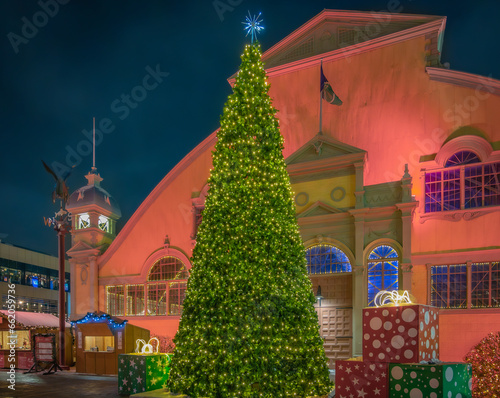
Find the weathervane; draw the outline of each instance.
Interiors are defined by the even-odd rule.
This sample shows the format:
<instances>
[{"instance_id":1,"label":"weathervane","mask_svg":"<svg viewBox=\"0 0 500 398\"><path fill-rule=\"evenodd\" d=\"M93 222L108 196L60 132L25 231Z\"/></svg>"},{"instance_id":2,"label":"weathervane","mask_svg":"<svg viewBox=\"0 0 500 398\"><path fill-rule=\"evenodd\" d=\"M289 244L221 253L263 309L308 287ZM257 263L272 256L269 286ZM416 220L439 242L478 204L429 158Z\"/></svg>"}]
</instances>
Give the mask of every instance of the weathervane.
<instances>
[{"instance_id":1,"label":"weathervane","mask_svg":"<svg viewBox=\"0 0 500 398\"><path fill-rule=\"evenodd\" d=\"M253 44L255 38L256 40L257 36L259 32L265 28L260 24L263 22L260 18L261 14L260 12L257 16L250 16L250 11L246 17L246 18L245 22L242 22L245 26L244 30L248 33L246 35L247 37L250 32L251 34L251 43Z\"/></svg>"}]
</instances>

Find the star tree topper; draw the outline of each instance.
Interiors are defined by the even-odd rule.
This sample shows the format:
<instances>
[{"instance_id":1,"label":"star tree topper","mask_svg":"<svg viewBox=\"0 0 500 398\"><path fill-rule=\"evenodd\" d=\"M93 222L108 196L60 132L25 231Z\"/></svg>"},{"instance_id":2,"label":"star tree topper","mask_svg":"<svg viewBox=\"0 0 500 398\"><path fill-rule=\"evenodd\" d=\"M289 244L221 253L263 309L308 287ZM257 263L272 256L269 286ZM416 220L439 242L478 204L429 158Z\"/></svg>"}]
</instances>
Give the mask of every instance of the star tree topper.
<instances>
[{"instance_id":1,"label":"star tree topper","mask_svg":"<svg viewBox=\"0 0 500 398\"><path fill-rule=\"evenodd\" d=\"M246 18L245 22L242 22L245 26L244 30L248 33L246 35L247 37L250 32L251 34L251 43L253 44L255 38L256 40L257 36L259 32L265 28L260 24L263 22L260 18L261 14L260 12L257 16L250 16L250 11L246 17Z\"/></svg>"}]
</instances>

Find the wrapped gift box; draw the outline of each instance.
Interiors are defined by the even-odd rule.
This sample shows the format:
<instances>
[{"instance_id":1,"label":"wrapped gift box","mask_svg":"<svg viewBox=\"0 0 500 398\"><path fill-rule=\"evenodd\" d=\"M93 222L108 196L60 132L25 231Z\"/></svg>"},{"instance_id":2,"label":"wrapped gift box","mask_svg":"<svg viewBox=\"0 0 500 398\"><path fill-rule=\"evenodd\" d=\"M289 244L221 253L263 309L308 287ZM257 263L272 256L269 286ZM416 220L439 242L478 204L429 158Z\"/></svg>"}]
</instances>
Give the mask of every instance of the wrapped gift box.
<instances>
[{"instance_id":1,"label":"wrapped gift box","mask_svg":"<svg viewBox=\"0 0 500 398\"><path fill-rule=\"evenodd\" d=\"M396 306L365 308L363 312L363 356L365 360L377 362L416 363L433 359L439 359L439 349L438 345L439 337L438 331L439 327L438 308L420 305L404 305Z\"/></svg>"},{"instance_id":2,"label":"wrapped gift box","mask_svg":"<svg viewBox=\"0 0 500 398\"><path fill-rule=\"evenodd\" d=\"M399 398L415 397L442 398L457 397L466 398L471 397L472 370L470 364L460 363L443 363L426 365L420 364L389 364L389 385L390 397Z\"/></svg>"},{"instance_id":3,"label":"wrapped gift box","mask_svg":"<svg viewBox=\"0 0 500 398\"><path fill-rule=\"evenodd\" d=\"M162 353L148 354L143 354L131 353L129 354L120 354L118 357L118 386L119 394L125 395L138 393L158 389L164 387L169 375L170 367L171 355Z\"/></svg>"},{"instance_id":4,"label":"wrapped gift box","mask_svg":"<svg viewBox=\"0 0 500 398\"><path fill-rule=\"evenodd\" d=\"M364 398L385 398L389 397L388 392L388 364L354 360L337 360L335 367L335 396L339 398L359 397Z\"/></svg>"}]
</instances>

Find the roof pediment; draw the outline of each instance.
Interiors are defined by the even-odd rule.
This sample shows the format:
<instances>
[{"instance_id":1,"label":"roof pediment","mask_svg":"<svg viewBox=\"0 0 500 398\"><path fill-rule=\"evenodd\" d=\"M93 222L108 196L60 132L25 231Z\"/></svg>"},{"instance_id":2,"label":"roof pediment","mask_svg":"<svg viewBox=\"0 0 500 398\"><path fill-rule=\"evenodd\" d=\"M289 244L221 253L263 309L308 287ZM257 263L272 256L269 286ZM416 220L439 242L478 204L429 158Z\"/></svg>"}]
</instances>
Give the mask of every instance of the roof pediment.
<instances>
[{"instance_id":1,"label":"roof pediment","mask_svg":"<svg viewBox=\"0 0 500 398\"><path fill-rule=\"evenodd\" d=\"M318 133L316 136L300 148L286 159L286 163L288 166L302 163L313 162L332 158L345 161L353 163L364 159L366 151L349 145L327 136Z\"/></svg>"},{"instance_id":2,"label":"roof pediment","mask_svg":"<svg viewBox=\"0 0 500 398\"><path fill-rule=\"evenodd\" d=\"M263 60L267 69L338 50L353 46L358 46L362 43L383 37L403 32L436 21L444 22L446 18L438 16L404 14L394 12L372 12L337 10L324 10L268 50L263 55ZM444 30L444 24L437 24L435 30Z\"/></svg>"},{"instance_id":3,"label":"roof pediment","mask_svg":"<svg viewBox=\"0 0 500 398\"><path fill-rule=\"evenodd\" d=\"M297 218L320 216L342 213L344 212L337 208L331 206L320 201L317 201L306 210L297 215Z\"/></svg>"},{"instance_id":4,"label":"roof pediment","mask_svg":"<svg viewBox=\"0 0 500 398\"><path fill-rule=\"evenodd\" d=\"M67 251L68 256L72 257L76 257L84 255L98 255L100 254L100 250L99 248L95 248L86 243L82 241L78 241L71 249Z\"/></svg>"}]
</instances>

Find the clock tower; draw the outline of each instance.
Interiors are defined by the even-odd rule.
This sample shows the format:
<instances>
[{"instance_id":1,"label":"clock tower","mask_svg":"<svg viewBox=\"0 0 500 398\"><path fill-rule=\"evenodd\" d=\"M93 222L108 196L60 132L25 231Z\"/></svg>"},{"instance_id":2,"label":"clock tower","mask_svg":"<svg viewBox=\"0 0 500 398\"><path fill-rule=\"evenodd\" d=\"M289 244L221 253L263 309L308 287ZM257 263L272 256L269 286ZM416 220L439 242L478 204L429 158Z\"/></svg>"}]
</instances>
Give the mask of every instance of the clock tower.
<instances>
[{"instance_id":1,"label":"clock tower","mask_svg":"<svg viewBox=\"0 0 500 398\"><path fill-rule=\"evenodd\" d=\"M122 216L119 206L109 193L101 187L102 178L94 166L91 170L85 177L88 183L71 194L66 208L72 214L72 227L71 231L72 239L71 249L67 253L70 258L71 270L71 318L80 319L88 312L98 312L98 263L100 258L116 236L116 221Z\"/></svg>"}]
</instances>

